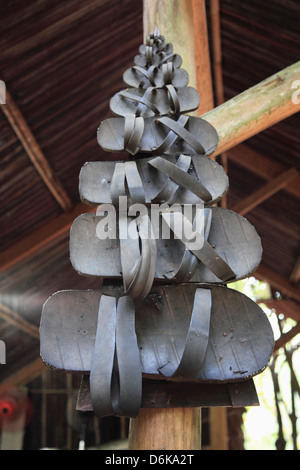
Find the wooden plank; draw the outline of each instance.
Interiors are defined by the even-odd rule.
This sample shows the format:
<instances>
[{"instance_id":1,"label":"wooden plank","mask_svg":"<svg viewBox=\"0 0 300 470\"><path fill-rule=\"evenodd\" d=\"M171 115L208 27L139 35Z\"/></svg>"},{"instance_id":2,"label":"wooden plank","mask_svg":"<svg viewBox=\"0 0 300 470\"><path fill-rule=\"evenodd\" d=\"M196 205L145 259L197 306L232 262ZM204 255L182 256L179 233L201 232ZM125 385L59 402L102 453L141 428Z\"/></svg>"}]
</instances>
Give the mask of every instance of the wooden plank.
<instances>
[{"instance_id":1,"label":"wooden plank","mask_svg":"<svg viewBox=\"0 0 300 470\"><path fill-rule=\"evenodd\" d=\"M300 291L299 286L291 282L279 274L273 271L262 264L261 263L253 275L258 279L269 282L270 285L275 288L281 293L295 300L300 301Z\"/></svg>"},{"instance_id":2,"label":"wooden plank","mask_svg":"<svg viewBox=\"0 0 300 470\"><path fill-rule=\"evenodd\" d=\"M6 250L0 253L0 272L4 272L6 270L23 261L29 257L34 255L39 251L58 238L68 232L75 218L79 216L81 213L93 212L97 209L87 206L82 203L80 203L74 207L71 212L65 213L62 214L46 224L22 240Z\"/></svg>"},{"instance_id":3,"label":"wooden plank","mask_svg":"<svg viewBox=\"0 0 300 470\"><path fill-rule=\"evenodd\" d=\"M0 318L13 325L17 328L35 338L39 339L39 328L26 320L20 315L19 314L8 307L0 303Z\"/></svg>"},{"instance_id":4,"label":"wooden plank","mask_svg":"<svg viewBox=\"0 0 300 470\"><path fill-rule=\"evenodd\" d=\"M211 156L213 158L224 152L284 119L296 113L300 110L300 104L294 104L292 100L293 89L292 84L300 76L300 60L294 64L282 70L245 91L239 95L227 101L223 104L203 115L201 117L211 123L216 129L219 135L219 146Z\"/></svg>"},{"instance_id":5,"label":"wooden plank","mask_svg":"<svg viewBox=\"0 0 300 470\"><path fill-rule=\"evenodd\" d=\"M252 173L265 179L269 180L280 175L280 174L288 169L286 165L283 164L257 152L252 149L245 144L240 144L235 147L231 148L227 153L229 159L237 163ZM288 193L300 198L300 174L293 180L292 180L285 189Z\"/></svg>"},{"instance_id":6,"label":"wooden plank","mask_svg":"<svg viewBox=\"0 0 300 470\"><path fill-rule=\"evenodd\" d=\"M290 276L291 283L292 282L298 282L300 279L300 255L297 259L292 272Z\"/></svg>"},{"instance_id":7,"label":"wooden plank","mask_svg":"<svg viewBox=\"0 0 300 470\"><path fill-rule=\"evenodd\" d=\"M275 342L274 351L274 352L281 348L282 347L284 347L286 343L292 340L296 335L300 333L300 323L298 323L298 324L286 333L281 335L279 339Z\"/></svg>"},{"instance_id":8,"label":"wooden plank","mask_svg":"<svg viewBox=\"0 0 300 470\"><path fill-rule=\"evenodd\" d=\"M283 173L269 181L256 191L255 191L230 209L242 215L246 214L248 212L267 199L280 190L287 186L292 180L296 178L300 174L296 168L290 168Z\"/></svg>"},{"instance_id":9,"label":"wooden plank","mask_svg":"<svg viewBox=\"0 0 300 470\"><path fill-rule=\"evenodd\" d=\"M39 357L33 361L26 366L20 369L16 372L12 374L1 382L1 388L5 389L7 387L19 386L24 385L28 383L40 375L45 371L48 370L46 365L45 365L40 357Z\"/></svg>"},{"instance_id":10,"label":"wooden plank","mask_svg":"<svg viewBox=\"0 0 300 470\"><path fill-rule=\"evenodd\" d=\"M20 141L29 158L44 182L52 194L64 211L69 211L72 207L72 203L61 182L50 166L24 117L7 88L6 89L6 104L2 104L1 107L3 112Z\"/></svg>"},{"instance_id":11,"label":"wooden plank","mask_svg":"<svg viewBox=\"0 0 300 470\"><path fill-rule=\"evenodd\" d=\"M292 300L272 299L263 299L256 302L260 304L260 303L265 304L268 308L273 309L275 310L277 314L284 314L284 316L292 319L298 322L300 322L300 304Z\"/></svg>"}]
</instances>

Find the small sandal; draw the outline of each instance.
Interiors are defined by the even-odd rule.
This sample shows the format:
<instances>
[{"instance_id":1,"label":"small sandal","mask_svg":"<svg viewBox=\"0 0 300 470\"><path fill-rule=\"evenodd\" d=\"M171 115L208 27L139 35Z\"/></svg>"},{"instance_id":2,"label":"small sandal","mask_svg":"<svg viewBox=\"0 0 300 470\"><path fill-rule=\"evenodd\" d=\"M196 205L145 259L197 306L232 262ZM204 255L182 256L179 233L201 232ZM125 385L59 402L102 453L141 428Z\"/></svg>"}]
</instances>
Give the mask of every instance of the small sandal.
<instances>
[{"instance_id":1,"label":"small sandal","mask_svg":"<svg viewBox=\"0 0 300 470\"><path fill-rule=\"evenodd\" d=\"M104 150L115 152L126 151L135 156L138 152L155 155L172 154L176 155L181 154L193 154L210 155L217 148L218 142L218 135L214 127L208 122L198 117L182 115L178 118L164 116L156 118L145 118L127 115L125 118L111 118L104 121L100 124L97 134L98 143Z\"/></svg>"},{"instance_id":2,"label":"small sandal","mask_svg":"<svg viewBox=\"0 0 300 470\"><path fill-rule=\"evenodd\" d=\"M274 340L272 329L266 315L256 303L243 294L225 287L192 284L184 286L155 287L139 308L135 307L131 298L123 295L113 288L99 291L60 291L50 297L43 306L40 327L40 350L43 361L51 368L73 372L90 374L90 387L94 413L99 416L113 415L135 417L140 409L142 389L142 379L153 379L192 383L233 383L247 380L263 371L267 366L273 352Z\"/></svg>"},{"instance_id":3,"label":"small sandal","mask_svg":"<svg viewBox=\"0 0 300 470\"><path fill-rule=\"evenodd\" d=\"M225 283L247 277L254 272L261 260L262 250L260 238L252 225L243 217L228 209L216 207L195 210L195 206L186 206L186 210L191 208L193 224L189 219L190 214L182 214L178 209L174 212L151 207L146 214L136 218L127 215L127 211L111 212L105 207L101 209L102 212L84 214L75 219L70 231L70 257L73 267L79 274L87 276L98 276L103 278L130 279L125 284L125 292L129 292L128 287L133 279L138 298L142 299L150 291L152 281L216 283ZM142 231L138 230L141 222ZM137 211L141 210L138 206Z\"/></svg>"},{"instance_id":4,"label":"small sandal","mask_svg":"<svg viewBox=\"0 0 300 470\"><path fill-rule=\"evenodd\" d=\"M131 88L127 90L123 90L117 93L111 98L110 105L110 109L115 115L124 117L128 114L145 117L152 117L156 115L173 115L181 114L196 110L199 106L200 102L200 98L197 90L192 87L188 87L176 89L170 84L162 88L150 87L146 90L138 88Z\"/></svg>"},{"instance_id":5,"label":"small sandal","mask_svg":"<svg viewBox=\"0 0 300 470\"><path fill-rule=\"evenodd\" d=\"M222 198L228 189L228 177L224 171L223 167L208 157L195 155L181 155L177 158L172 156L138 159L134 161L120 162L88 162L81 169L79 177L79 192L82 201L88 204L97 205L106 203L119 207L119 197L126 195L131 204L139 202L146 204L165 202L169 204L177 203L182 204L196 204L203 203L210 205L214 204Z\"/></svg>"}]
</instances>

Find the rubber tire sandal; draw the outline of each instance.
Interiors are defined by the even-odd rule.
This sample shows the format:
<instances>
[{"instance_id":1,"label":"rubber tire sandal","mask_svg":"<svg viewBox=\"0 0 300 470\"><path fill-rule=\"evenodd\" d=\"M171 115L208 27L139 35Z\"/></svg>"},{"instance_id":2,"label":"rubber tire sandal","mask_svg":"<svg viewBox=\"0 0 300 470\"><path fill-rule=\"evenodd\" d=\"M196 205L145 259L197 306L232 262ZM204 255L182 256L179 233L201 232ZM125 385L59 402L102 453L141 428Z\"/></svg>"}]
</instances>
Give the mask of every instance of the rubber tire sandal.
<instances>
[{"instance_id":1,"label":"rubber tire sandal","mask_svg":"<svg viewBox=\"0 0 300 470\"><path fill-rule=\"evenodd\" d=\"M188 87L175 89L172 85L167 85L163 88L157 88L151 87L146 90L138 88L132 88L120 91L113 96L110 101L110 109L115 115L124 117L128 114L145 117L152 117L156 115L164 115L185 113L196 110L199 106L200 102L200 98L197 90L192 87Z\"/></svg>"},{"instance_id":2,"label":"rubber tire sandal","mask_svg":"<svg viewBox=\"0 0 300 470\"><path fill-rule=\"evenodd\" d=\"M195 155L189 156L181 154L178 158L174 156L152 157L125 162L88 162L81 169L79 177L79 192L82 201L93 206L105 203L119 207L119 196L127 196L129 204L138 203L148 204L153 203L163 203L196 204L203 203L207 205L215 204L224 196L228 188L228 178L222 166L208 157Z\"/></svg>"},{"instance_id":3,"label":"rubber tire sandal","mask_svg":"<svg viewBox=\"0 0 300 470\"><path fill-rule=\"evenodd\" d=\"M194 154L209 155L213 153L217 147L218 143L218 135L214 127L208 122L198 117L182 115L178 118L165 116L157 118L146 118L131 116L129 115L124 118L111 118L102 122L98 128L97 137L99 145L106 151L117 152L126 151L135 156L139 152L153 155L174 154L172 155L185 154L190 155Z\"/></svg>"},{"instance_id":4,"label":"rubber tire sandal","mask_svg":"<svg viewBox=\"0 0 300 470\"><path fill-rule=\"evenodd\" d=\"M40 350L43 361L51 368L76 373L90 373L91 398L95 413L99 416L113 415L134 417L138 414L141 401L142 379L167 380L194 383L221 383L240 382L256 375L266 368L273 352L274 340L272 329L266 315L256 303L240 292L221 286L203 286L195 284L184 286L154 287L139 309L135 309L131 299L127 296L123 297L112 289L97 291L60 291L50 297L43 306L40 327Z\"/></svg>"},{"instance_id":5,"label":"rubber tire sandal","mask_svg":"<svg viewBox=\"0 0 300 470\"><path fill-rule=\"evenodd\" d=\"M134 278L140 264L149 267L150 271L139 272L136 288L143 287L143 296L145 292L145 286L151 284L150 280L174 282L225 283L247 277L255 271L261 260L262 250L260 238L252 225L242 216L228 209L216 207L195 210L195 206L187 206L186 211L190 208L193 212L189 221L188 215L181 212L161 211L159 207L155 213L152 206L143 217L142 232L136 231L141 217L127 216L127 211L117 213L106 213L107 208L101 208L102 212L84 214L75 219L70 231L70 259L75 270L81 275L120 279ZM150 238L143 240L143 233ZM86 240L83 247L82 239ZM142 245L140 249L139 236Z\"/></svg>"}]
</instances>

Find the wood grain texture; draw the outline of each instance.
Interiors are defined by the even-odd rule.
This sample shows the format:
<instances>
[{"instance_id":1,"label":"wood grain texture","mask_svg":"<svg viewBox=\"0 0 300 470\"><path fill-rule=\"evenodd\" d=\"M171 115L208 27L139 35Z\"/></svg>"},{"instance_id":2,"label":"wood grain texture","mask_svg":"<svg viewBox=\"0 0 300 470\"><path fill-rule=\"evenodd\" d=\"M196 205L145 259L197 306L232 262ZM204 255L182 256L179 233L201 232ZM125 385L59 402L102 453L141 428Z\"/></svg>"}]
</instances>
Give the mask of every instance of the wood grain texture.
<instances>
[{"instance_id":1,"label":"wood grain texture","mask_svg":"<svg viewBox=\"0 0 300 470\"><path fill-rule=\"evenodd\" d=\"M195 450L200 449L201 443L201 410L198 408L169 408L151 409L141 409L137 418L131 419L130 423L129 438L129 449L140 450Z\"/></svg>"}]
</instances>

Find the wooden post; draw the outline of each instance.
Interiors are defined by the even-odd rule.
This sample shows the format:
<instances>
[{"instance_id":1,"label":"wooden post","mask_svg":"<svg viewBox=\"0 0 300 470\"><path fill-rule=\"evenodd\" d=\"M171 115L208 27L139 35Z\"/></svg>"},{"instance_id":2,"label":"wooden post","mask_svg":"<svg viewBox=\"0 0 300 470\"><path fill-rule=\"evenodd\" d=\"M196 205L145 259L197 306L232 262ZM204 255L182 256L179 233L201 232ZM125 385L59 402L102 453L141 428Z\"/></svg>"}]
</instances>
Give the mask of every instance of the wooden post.
<instances>
[{"instance_id":1,"label":"wooden post","mask_svg":"<svg viewBox=\"0 0 300 470\"><path fill-rule=\"evenodd\" d=\"M206 18L205 1L175 0L144 0L144 36L154 32L156 26L168 42L172 42L174 51L179 54L183 59L182 68L189 73L189 85L197 89L200 95L201 105L201 114L213 109L213 98L208 46ZM201 408L146 408L141 410L137 418L130 420L129 443L129 450L201 450Z\"/></svg>"}]
</instances>

